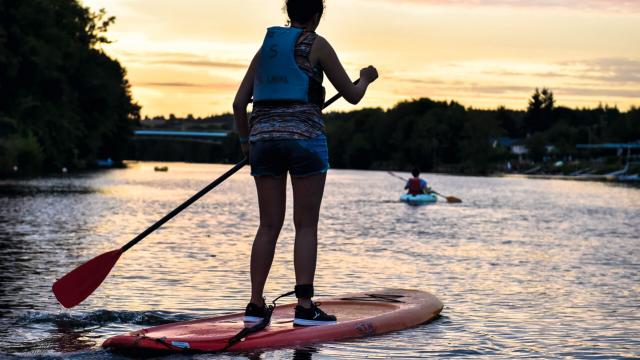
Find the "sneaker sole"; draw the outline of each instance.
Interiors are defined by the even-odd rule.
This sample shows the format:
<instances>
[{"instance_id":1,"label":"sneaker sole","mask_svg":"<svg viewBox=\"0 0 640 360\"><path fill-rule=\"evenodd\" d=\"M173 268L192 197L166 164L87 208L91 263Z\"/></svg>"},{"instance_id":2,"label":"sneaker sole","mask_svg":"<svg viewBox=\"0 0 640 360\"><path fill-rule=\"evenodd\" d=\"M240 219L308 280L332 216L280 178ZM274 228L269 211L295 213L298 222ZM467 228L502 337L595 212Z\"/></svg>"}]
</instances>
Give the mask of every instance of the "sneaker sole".
<instances>
[{"instance_id":1,"label":"sneaker sole","mask_svg":"<svg viewBox=\"0 0 640 360\"><path fill-rule=\"evenodd\" d=\"M338 322L336 321L325 321L311 320L294 318L293 323L294 325L305 326L313 326L328 325L335 324Z\"/></svg>"}]
</instances>

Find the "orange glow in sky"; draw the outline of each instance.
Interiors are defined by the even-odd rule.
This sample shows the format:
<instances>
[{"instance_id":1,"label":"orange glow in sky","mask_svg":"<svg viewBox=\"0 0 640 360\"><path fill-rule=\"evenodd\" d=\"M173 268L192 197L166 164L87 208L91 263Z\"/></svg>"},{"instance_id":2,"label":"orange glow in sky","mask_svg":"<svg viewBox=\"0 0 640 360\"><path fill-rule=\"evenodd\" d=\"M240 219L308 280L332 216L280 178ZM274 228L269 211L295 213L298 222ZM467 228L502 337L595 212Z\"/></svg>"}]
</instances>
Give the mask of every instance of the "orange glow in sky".
<instances>
[{"instance_id":1,"label":"orange glow in sky","mask_svg":"<svg viewBox=\"0 0 640 360\"><path fill-rule=\"evenodd\" d=\"M371 64L379 68L380 77L366 97L357 107L390 107L402 100L424 97L440 100L455 100L466 106L493 108L502 105L516 109L523 109L535 87L547 87L553 90L559 105L574 107L594 107L603 104L616 105L623 110L640 105L640 1L598 0L326 0L327 10L318 30L334 47L352 78L356 78L361 67ZM260 45L267 27L284 24L283 0L239 0L227 1L191 0L83 0L84 4L95 10L102 8L117 18L109 33L112 44L104 46L105 51L120 61L127 69L134 97L143 106L142 115L192 114L198 116L230 112L233 97L248 64ZM347 110L355 108L341 100L331 110ZM328 96L335 92L327 81Z\"/></svg>"}]
</instances>

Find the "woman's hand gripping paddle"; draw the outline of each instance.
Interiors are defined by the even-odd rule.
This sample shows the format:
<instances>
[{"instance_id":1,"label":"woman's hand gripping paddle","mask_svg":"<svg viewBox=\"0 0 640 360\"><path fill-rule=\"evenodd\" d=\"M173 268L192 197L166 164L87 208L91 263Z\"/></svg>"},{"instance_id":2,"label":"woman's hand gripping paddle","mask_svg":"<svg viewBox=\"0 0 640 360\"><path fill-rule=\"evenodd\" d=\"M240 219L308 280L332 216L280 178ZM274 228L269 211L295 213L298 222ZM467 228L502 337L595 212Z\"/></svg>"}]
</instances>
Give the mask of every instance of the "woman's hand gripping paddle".
<instances>
[{"instance_id":1,"label":"woman's hand gripping paddle","mask_svg":"<svg viewBox=\"0 0 640 360\"><path fill-rule=\"evenodd\" d=\"M122 254L161 226L201 197L220 184L247 164L248 160L246 158L206 187L172 211L121 248L104 253L90 260L76 268L55 282L52 287L52 291L59 302L66 308L71 308L77 305L83 301L97 289L107 276ZM324 103L324 109L340 98L341 94L337 94ZM359 80L355 80L354 84L357 84Z\"/></svg>"},{"instance_id":2,"label":"woman's hand gripping paddle","mask_svg":"<svg viewBox=\"0 0 640 360\"><path fill-rule=\"evenodd\" d=\"M433 190L431 190L431 192L446 199L448 203L462 203L462 200L456 197L452 196L446 196L439 193ZM408 179L406 179L397 175L390 171L387 173L394 177L404 181L408 181Z\"/></svg>"}]
</instances>

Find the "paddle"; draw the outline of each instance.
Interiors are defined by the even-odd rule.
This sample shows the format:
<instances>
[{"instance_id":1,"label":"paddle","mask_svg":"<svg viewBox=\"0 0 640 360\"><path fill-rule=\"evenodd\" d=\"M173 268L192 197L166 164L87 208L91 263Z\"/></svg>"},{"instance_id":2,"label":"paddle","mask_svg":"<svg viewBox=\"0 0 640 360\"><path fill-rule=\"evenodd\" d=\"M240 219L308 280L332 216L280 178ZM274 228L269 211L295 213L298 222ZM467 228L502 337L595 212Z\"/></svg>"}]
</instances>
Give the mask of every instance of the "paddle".
<instances>
[{"instance_id":1,"label":"paddle","mask_svg":"<svg viewBox=\"0 0 640 360\"><path fill-rule=\"evenodd\" d=\"M52 288L54 294L60 303L68 309L77 305L85 299L102 283L122 254L175 216L211 190L216 187L247 164L248 160L245 158L231 169L201 190L196 194L180 205L119 249L113 250L100 255L84 263L55 282Z\"/></svg>"},{"instance_id":2,"label":"paddle","mask_svg":"<svg viewBox=\"0 0 640 360\"><path fill-rule=\"evenodd\" d=\"M446 199L448 203L460 203L463 201L462 200L456 197L452 196L446 196L439 193L433 190L431 190L431 192ZM408 181L408 179L406 179L397 175L390 171L387 173L394 177L404 181Z\"/></svg>"},{"instance_id":3,"label":"paddle","mask_svg":"<svg viewBox=\"0 0 640 360\"><path fill-rule=\"evenodd\" d=\"M456 197L452 196L447 196L440 194L440 193L433 190L431 190L431 192L446 199L448 203L462 203L462 200Z\"/></svg>"},{"instance_id":4,"label":"paddle","mask_svg":"<svg viewBox=\"0 0 640 360\"><path fill-rule=\"evenodd\" d=\"M66 308L71 308L82 302L96 290L108 275L122 254L200 198L207 193L216 187L247 164L248 160L245 158L231 169L172 211L122 247L118 249L106 252L90 260L79 266L55 282L52 287L52 291L59 302ZM323 109L327 107L340 98L341 94L337 94L324 103ZM358 83L359 79L354 82L354 85Z\"/></svg>"}]
</instances>

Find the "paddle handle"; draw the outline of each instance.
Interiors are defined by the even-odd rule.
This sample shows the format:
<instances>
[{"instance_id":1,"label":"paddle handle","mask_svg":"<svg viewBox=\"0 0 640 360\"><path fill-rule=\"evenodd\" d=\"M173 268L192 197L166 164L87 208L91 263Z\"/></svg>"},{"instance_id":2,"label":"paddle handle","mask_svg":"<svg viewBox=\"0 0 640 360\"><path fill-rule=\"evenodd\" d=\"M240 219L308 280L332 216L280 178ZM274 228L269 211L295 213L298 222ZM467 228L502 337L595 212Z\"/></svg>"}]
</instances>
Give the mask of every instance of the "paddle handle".
<instances>
[{"instance_id":1,"label":"paddle handle","mask_svg":"<svg viewBox=\"0 0 640 360\"><path fill-rule=\"evenodd\" d=\"M324 103L323 109L329 106L339 99L342 95L339 93L338 93ZM355 85L357 85L360 81L360 79L356 79L353 83Z\"/></svg>"},{"instance_id":2,"label":"paddle handle","mask_svg":"<svg viewBox=\"0 0 640 360\"><path fill-rule=\"evenodd\" d=\"M166 215L122 247L121 250L123 252L135 245L172 218L217 186L223 182L238 171L248 163L248 159L246 157L231 169L211 183L197 193L179 206Z\"/></svg>"}]
</instances>

